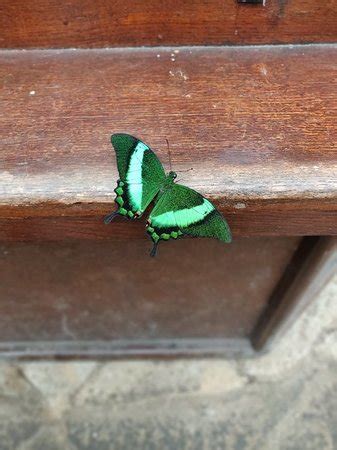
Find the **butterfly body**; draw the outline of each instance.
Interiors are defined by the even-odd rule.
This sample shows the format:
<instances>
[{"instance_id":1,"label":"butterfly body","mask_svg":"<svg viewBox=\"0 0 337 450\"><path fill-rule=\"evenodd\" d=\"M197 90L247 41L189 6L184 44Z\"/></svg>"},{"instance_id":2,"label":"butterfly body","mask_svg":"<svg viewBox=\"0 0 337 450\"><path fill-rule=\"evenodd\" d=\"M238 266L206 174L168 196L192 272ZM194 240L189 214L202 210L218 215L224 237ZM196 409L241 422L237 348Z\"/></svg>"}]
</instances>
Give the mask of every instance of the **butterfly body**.
<instances>
[{"instance_id":1,"label":"butterfly body","mask_svg":"<svg viewBox=\"0 0 337 450\"><path fill-rule=\"evenodd\" d=\"M159 195L158 199L164 192L171 189L175 181L174 180L176 179L177 175L175 172L171 171L166 175L166 176L159 190Z\"/></svg>"},{"instance_id":2,"label":"butterfly body","mask_svg":"<svg viewBox=\"0 0 337 450\"><path fill-rule=\"evenodd\" d=\"M117 211L106 217L105 222L109 223L117 215L121 215L130 219L135 219L140 217L153 200L155 205L147 221L147 232L154 244L151 254L154 257L159 240L167 241L171 239L176 239L184 235L203 237L212 237L227 242L231 242L231 233L227 223L211 202L195 191L185 186L175 183L176 173L171 171L166 175L158 158L148 146L133 136L126 134L115 134L110 138L116 152L117 162L120 178L115 189L116 196L115 201L118 207Z\"/></svg>"}]
</instances>

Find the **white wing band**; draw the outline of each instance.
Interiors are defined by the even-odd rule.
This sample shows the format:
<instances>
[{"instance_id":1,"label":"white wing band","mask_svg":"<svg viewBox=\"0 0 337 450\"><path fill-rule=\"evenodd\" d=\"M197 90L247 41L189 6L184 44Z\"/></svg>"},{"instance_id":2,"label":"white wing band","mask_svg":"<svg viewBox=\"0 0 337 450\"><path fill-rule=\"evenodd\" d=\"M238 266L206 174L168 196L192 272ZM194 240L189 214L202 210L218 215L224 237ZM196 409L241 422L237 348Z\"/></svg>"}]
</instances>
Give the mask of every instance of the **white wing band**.
<instances>
[{"instance_id":1,"label":"white wing band","mask_svg":"<svg viewBox=\"0 0 337 450\"><path fill-rule=\"evenodd\" d=\"M152 225L156 226L165 227L165 226L170 227L175 226L182 227L186 227L190 225L201 221L211 212L215 209L211 203L206 199L204 199L202 204L195 206L191 208L186 208L179 210L166 212L159 215L151 218Z\"/></svg>"},{"instance_id":2,"label":"white wing band","mask_svg":"<svg viewBox=\"0 0 337 450\"><path fill-rule=\"evenodd\" d=\"M137 209L137 210L141 210L142 202L143 187L142 178L142 167L144 154L148 147L141 142L139 142L131 156L127 174L126 176L126 180L129 186L130 201L133 207Z\"/></svg>"}]
</instances>

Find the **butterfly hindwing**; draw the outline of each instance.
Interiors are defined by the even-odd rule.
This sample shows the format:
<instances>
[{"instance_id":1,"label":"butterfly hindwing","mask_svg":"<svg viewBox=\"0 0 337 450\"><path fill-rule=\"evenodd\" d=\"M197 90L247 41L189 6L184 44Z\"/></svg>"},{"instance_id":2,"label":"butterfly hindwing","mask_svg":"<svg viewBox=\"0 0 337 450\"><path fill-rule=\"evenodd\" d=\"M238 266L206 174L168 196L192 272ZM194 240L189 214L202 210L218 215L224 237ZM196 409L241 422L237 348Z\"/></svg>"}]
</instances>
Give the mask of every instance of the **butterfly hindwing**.
<instances>
[{"instance_id":1,"label":"butterfly hindwing","mask_svg":"<svg viewBox=\"0 0 337 450\"><path fill-rule=\"evenodd\" d=\"M149 217L148 221L149 225L147 230L155 244L161 239L166 240L172 238L176 238L184 234L192 236L216 238L227 243L231 241L231 233L227 223L211 202L195 191L185 186L177 184L173 184L171 188L163 193L156 204Z\"/></svg>"},{"instance_id":2,"label":"butterfly hindwing","mask_svg":"<svg viewBox=\"0 0 337 450\"><path fill-rule=\"evenodd\" d=\"M115 191L117 195L116 200L119 208L117 213L132 218L139 217L158 193L165 179L165 173L161 163L155 154L148 146L138 139L130 135L121 133L112 135L111 141L116 153L118 170L120 177ZM110 215L108 221L114 216Z\"/></svg>"}]
</instances>

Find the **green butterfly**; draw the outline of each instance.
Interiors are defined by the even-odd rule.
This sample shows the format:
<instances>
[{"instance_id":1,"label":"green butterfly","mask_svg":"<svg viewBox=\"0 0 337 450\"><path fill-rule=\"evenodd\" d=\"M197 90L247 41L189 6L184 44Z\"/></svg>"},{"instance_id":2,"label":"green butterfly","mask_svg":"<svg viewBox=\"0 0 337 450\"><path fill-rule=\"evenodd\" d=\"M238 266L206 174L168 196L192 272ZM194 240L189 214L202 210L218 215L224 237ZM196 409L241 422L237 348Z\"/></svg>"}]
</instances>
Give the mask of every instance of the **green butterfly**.
<instances>
[{"instance_id":1,"label":"green butterfly","mask_svg":"<svg viewBox=\"0 0 337 450\"><path fill-rule=\"evenodd\" d=\"M211 202L195 191L185 186L174 183L177 174L171 171L166 175L161 163L153 151L139 139L127 134L118 133L111 136L111 141L116 153L118 169L120 177L115 191L118 210L105 217L105 223L110 223L116 215L121 215L131 219L139 218L154 199L155 205L147 221L147 232L150 236L154 244L150 255L155 256L159 240L167 241L172 238L176 239L184 235L216 238L227 243L231 242L231 233L228 224Z\"/></svg>"}]
</instances>

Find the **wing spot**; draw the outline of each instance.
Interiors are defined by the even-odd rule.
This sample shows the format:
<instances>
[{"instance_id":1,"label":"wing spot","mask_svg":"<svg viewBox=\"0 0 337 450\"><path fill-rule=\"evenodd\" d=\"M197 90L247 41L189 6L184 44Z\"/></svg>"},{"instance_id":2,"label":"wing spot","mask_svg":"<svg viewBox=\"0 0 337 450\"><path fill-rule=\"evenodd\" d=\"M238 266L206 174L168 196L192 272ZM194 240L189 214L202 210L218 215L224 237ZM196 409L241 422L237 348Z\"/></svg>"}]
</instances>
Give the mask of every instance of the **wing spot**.
<instances>
[{"instance_id":1,"label":"wing spot","mask_svg":"<svg viewBox=\"0 0 337 450\"><path fill-rule=\"evenodd\" d=\"M124 205L124 201L122 197L121 196L117 196L115 200L116 202L119 206L123 206Z\"/></svg>"}]
</instances>

